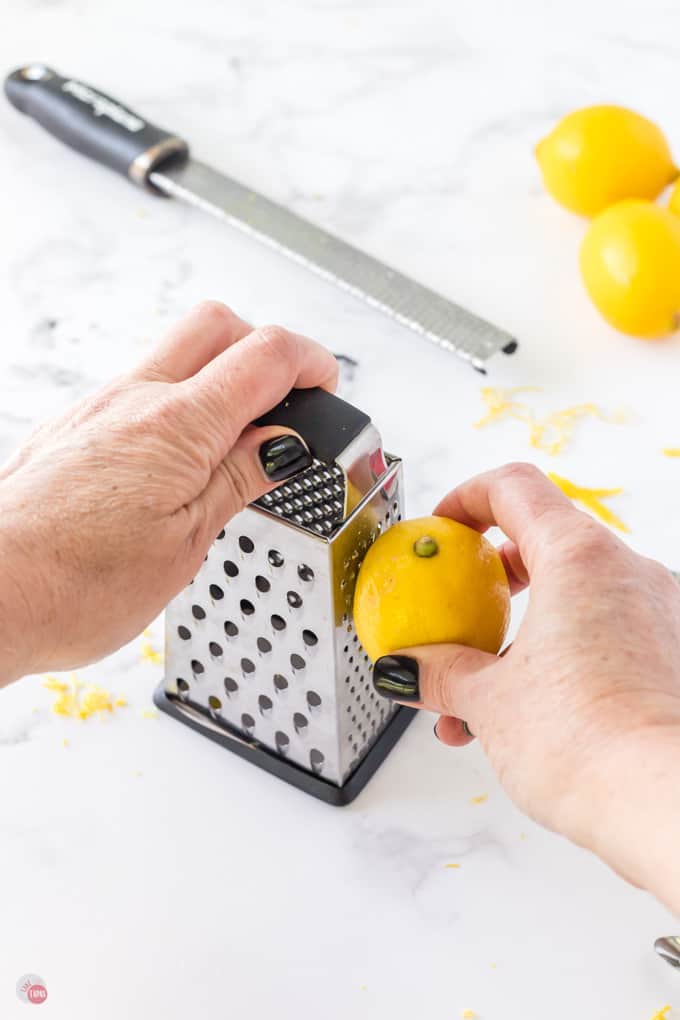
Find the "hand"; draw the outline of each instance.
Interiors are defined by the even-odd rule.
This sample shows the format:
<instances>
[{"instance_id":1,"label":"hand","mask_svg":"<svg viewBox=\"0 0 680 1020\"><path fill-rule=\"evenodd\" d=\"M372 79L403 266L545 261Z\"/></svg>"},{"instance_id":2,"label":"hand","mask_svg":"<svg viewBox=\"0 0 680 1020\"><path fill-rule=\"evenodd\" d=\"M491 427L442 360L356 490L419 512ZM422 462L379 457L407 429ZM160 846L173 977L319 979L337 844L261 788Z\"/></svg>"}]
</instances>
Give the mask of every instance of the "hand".
<instances>
[{"instance_id":1,"label":"hand","mask_svg":"<svg viewBox=\"0 0 680 1020\"><path fill-rule=\"evenodd\" d=\"M0 472L0 634L3 649L0 683L35 670L72 668L106 655L137 634L196 573L212 541L228 519L281 480L311 463L311 456L298 437L271 444L291 431L276 427L254 428L248 424L279 402L293 386L335 388L338 368L332 355L312 341L274 326L254 330L222 305L208 301L189 314L145 363L71 410L58 421L43 425Z\"/></svg>"},{"instance_id":2,"label":"hand","mask_svg":"<svg viewBox=\"0 0 680 1020\"><path fill-rule=\"evenodd\" d=\"M469 480L445 498L434 511L482 531L497 524L509 538L501 552L513 593L531 583L528 609L512 646L500 658L463 646L423 646L377 661L374 681L381 694L381 678L411 682L415 703L442 714L436 729L440 741L459 747L473 739L462 720L479 739L505 788L520 807L543 824L592 849L631 880L653 890L680 911L680 884L672 850L680 835L678 784L680 780L680 588L665 567L636 554L606 529L576 509L543 474L531 466L518 463Z\"/></svg>"}]
</instances>

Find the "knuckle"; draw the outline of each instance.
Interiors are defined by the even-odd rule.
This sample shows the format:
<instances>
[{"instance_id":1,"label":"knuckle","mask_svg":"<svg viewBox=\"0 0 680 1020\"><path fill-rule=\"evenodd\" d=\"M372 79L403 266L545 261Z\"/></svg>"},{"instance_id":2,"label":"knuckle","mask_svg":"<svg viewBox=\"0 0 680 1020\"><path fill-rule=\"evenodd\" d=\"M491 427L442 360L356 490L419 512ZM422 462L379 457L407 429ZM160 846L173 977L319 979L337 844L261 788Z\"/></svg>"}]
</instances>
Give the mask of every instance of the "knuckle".
<instances>
[{"instance_id":1,"label":"knuckle","mask_svg":"<svg viewBox=\"0 0 680 1020\"><path fill-rule=\"evenodd\" d=\"M514 480L527 483L533 482L540 479L545 481L545 476L543 472L532 463L517 461L504 465L498 469L498 476L500 480L505 481Z\"/></svg>"},{"instance_id":2,"label":"knuckle","mask_svg":"<svg viewBox=\"0 0 680 1020\"><path fill-rule=\"evenodd\" d=\"M202 318L217 325L227 325L231 323L235 317L234 313L226 304L214 299L205 299L198 304L195 309L195 313Z\"/></svg>"},{"instance_id":3,"label":"knuckle","mask_svg":"<svg viewBox=\"0 0 680 1020\"><path fill-rule=\"evenodd\" d=\"M268 324L258 329L257 333L261 341L269 350L272 356L280 359L284 359L287 364L293 360L295 353L295 344L291 335L284 327L274 324Z\"/></svg>"}]
</instances>

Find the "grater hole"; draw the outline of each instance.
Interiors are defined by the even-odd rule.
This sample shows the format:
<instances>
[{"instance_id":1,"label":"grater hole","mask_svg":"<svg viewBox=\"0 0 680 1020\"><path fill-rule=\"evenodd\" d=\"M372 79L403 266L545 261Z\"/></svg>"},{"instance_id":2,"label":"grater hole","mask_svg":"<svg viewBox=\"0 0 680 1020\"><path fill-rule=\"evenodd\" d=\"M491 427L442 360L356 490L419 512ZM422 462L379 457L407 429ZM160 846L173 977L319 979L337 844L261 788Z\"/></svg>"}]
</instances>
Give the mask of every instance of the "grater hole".
<instances>
[{"instance_id":1,"label":"grater hole","mask_svg":"<svg viewBox=\"0 0 680 1020\"><path fill-rule=\"evenodd\" d=\"M269 592L271 588L271 584L268 579L261 575L257 575L255 579L255 583L257 591L262 594L265 594Z\"/></svg>"},{"instance_id":2,"label":"grater hole","mask_svg":"<svg viewBox=\"0 0 680 1020\"><path fill-rule=\"evenodd\" d=\"M279 631L283 631L286 627L286 622L284 618L277 614L271 616L270 622L274 630Z\"/></svg>"},{"instance_id":3,"label":"grater hole","mask_svg":"<svg viewBox=\"0 0 680 1020\"><path fill-rule=\"evenodd\" d=\"M246 599L242 599L240 602L240 608L242 613L246 616L252 615L255 610L253 603Z\"/></svg>"},{"instance_id":4,"label":"grater hole","mask_svg":"<svg viewBox=\"0 0 680 1020\"><path fill-rule=\"evenodd\" d=\"M286 677L278 673L274 675L273 681L276 692L280 694L287 690L289 685Z\"/></svg>"},{"instance_id":5,"label":"grater hole","mask_svg":"<svg viewBox=\"0 0 680 1020\"><path fill-rule=\"evenodd\" d=\"M247 675L251 674L255 672L255 664L249 658L243 657L240 663L243 673Z\"/></svg>"},{"instance_id":6,"label":"grater hole","mask_svg":"<svg viewBox=\"0 0 680 1020\"><path fill-rule=\"evenodd\" d=\"M221 600L224 596L224 592L222 588L215 584L211 584L209 587L209 591L212 598L216 600Z\"/></svg>"},{"instance_id":7,"label":"grater hole","mask_svg":"<svg viewBox=\"0 0 680 1020\"><path fill-rule=\"evenodd\" d=\"M223 528L217 536L216 540L220 540L224 539L225 535L225 531Z\"/></svg>"},{"instance_id":8,"label":"grater hole","mask_svg":"<svg viewBox=\"0 0 680 1020\"><path fill-rule=\"evenodd\" d=\"M349 660L349 664L353 664L354 662L354 657L352 656L350 656L348 662Z\"/></svg>"},{"instance_id":9,"label":"grater hole","mask_svg":"<svg viewBox=\"0 0 680 1020\"><path fill-rule=\"evenodd\" d=\"M320 772L322 769L325 762L325 756L321 751L315 748L311 748L309 756L310 764L314 772Z\"/></svg>"},{"instance_id":10,"label":"grater hole","mask_svg":"<svg viewBox=\"0 0 680 1020\"><path fill-rule=\"evenodd\" d=\"M249 554L253 552L254 548L254 542L247 536L243 535L238 538L239 547L243 553Z\"/></svg>"},{"instance_id":11,"label":"grater hole","mask_svg":"<svg viewBox=\"0 0 680 1020\"><path fill-rule=\"evenodd\" d=\"M398 504L395 500L392 505L393 512L396 513L398 510Z\"/></svg>"},{"instance_id":12,"label":"grater hole","mask_svg":"<svg viewBox=\"0 0 680 1020\"><path fill-rule=\"evenodd\" d=\"M288 751L290 743L290 739L286 733L282 731L276 731L275 736L275 743L278 751L284 754Z\"/></svg>"},{"instance_id":13,"label":"grater hole","mask_svg":"<svg viewBox=\"0 0 680 1020\"><path fill-rule=\"evenodd\" d=\"M258 705L261 715L267 717L271 714L273 707L273 702L267 695L260 695L258 698Z\"/></svg>"},{"instance_id":14,"label":"grater hole","mask_svg":"<svg viewBox=\"0 0 680 1020\"><path fill-rule=\"evenodd\" d=\"M221 700L212 694L208 699L208 703L211 710L215 715L221 711L222 705Z\"/></svg>"},{"instance_id":15,"label":"grater hole","mask_svg":"<svg viewBox=\"0 0 680 1020\"><path fill-rule=\"evenodd\" d=\"M302 713L296 712L293 717L293 721L296 732L300 735L304 734L307 730L309 723L306 717Z\"/></svg>"},{"instance_id":16,"label":"grater hole","mask_svg":"<svg viewBox=\"0 0 680 1020\"><path fill-rule=\"evenodd\" d=\"M238 684L236 680L231 677L224 677L224 686L227 697L231 697L238 692Z\"/></svg>"},{"instance_id":17,"label":"grater hole","mask_svg":"<svg viewBox=\"0 0 680 1020\"><path fill-rule=\"evenodd\" d=\"M206 615L205 610L200 606L195 603L192 607L192 614L196 620L201 620L205 619Z\"/></svg>"},{"instance_id":18,"label":"grater hole","mask_svg":"<svg viewBox=\"0 0 680 1020\"><path fill-rule=\"evenodd\" d=\"M311 567L305 564L298 565L298 575L300 579L304 582L311 582L314 578L314 572Z\"/></svg>"},{"instance_id":19,"label":"grater hole","mask_svg":"<svg viewBox=\"0 0 680 1020\"><path fill-rule=\"evenodd\" d=\"M241 717L241 723L243 728L248 731L252 731L255 726L255 719L248 713L243 713Z\"/></svg>"},{"instance_id":20,"label":"grater hole","mask_svg":"<svg viewBox=\"0 0 680 1020\"><path fill-rule=\"evenodd\" d=\"M284 565L284 558L278 550L272 549L268 553L268 561L271 566L278 568Z\"/></svg>"},{"instance_id":21,"label":"grater hole","mask_svg":"<svg viewBox=\"0 0 680 1020\"><path fill-rule=\"evenodd\" d=\"M274 690L277 695L282 695L289 687L289 681L286 680L282 673L274 673Z\"/></svg>"},{"instance_id":22,"label":"grater hole","mask_svg":"<svg viewBox=\"0 0 680 1020\"><path fill-rule=\"evenodd\" d=\"M344 654L348 654L347 653L349 649L348 645L345 645L343 650Z\"/></svg>"},{"instance_id":23,"label":"grater hole","mask_svg":"<svg viewBox=\"0 0 680 1020\"><path fill-rule=\"evenodd\" d=\"M177 629L177 633L182 640L189 640L191 637L191 633L189 629L184 625L180 625Z\"/></svg>"},{"instance_id":24,"label":"grater hole","mask_svg":"<svg viewBox=\"0 0 680 1020\"><path fill-rule=\"evenodd\" d=\"M313 712L321 708L322 700L320 696L316 691L310 690L307 693L306 698L309 709Z\"/></svg>"},{"instance_id":25,"label":"grater hole","mask_svg":"<svg viewBox=\"0 0 680 1020\"><path fill-rule=\"evenodd\" d=\"M224 626L224 630L227 636L231 638L237 636L239 632L239 628L234 622L230 621L225 621Z\"/></svg>"},{"instance_id":26,"label":"grater hole","mask_svg":"<svg viewBox=\"0 0 680 1020\"><path fill-rule=\"evenodd\" d=\"M304 629L302 633L303 641L306 646L311 647L315 646L318 642L318 638L316 634L312 631L308 629Z\"/></svg>"},{"instance_id":27,"label":"grater hole","mask_svg":"<svg viewBox=\"0 0 680 1020\"><path fill-rule=\"evenodd\" d=\"M289 606L296 609L301 607L303 603L302 597L296 592L292 590L289 590L286 597Z\"/></svg>"},{"instance_id":28,"label":"grater hole","mask_svg":"<svg viewBox=\"0 0 680 1020\"><path fill-rule=\"evenodd\" d=\"M270 641L263 637L257 637L257 647L261 654L266 654L272 651L272 645Z\"/></svg>"},{"instance_id":29,"label":"grater hole","mask_svg":"<svg viewBox=\"0 0 680 1020\"><path fill-rule=\"evenodd\" d=\"M203 664L199 660L193 659L191 662L191 667L192 671L195 675L199 675L203 673L205 668Z\"/></svg>"},{"instance_id":30,"label":"grater hole","mask_svg":"<svg viewBox=\"0 0 680 1020\"><path fill-rule=\"evenodd\" d=\"M189 690L189 684L185 679L180 677L176 679L176 684L180 695L185 696Z\"/></svg>"},{"instance_id":31,"label":"grater hole","mask_svg":"<svg viewBox=\"0 0 680 1020\"><path fill-rule=\"evenodd\" d=\"M304 658L297 653L293 653L290 657L290 661L292 666L294 670L301 670L305 668L306 662Z\"/></svg>"},{"instance_id":32,"label":"grater hole","mask_svg":"<svg viewBox=\"0 0 680 1020\"><path fill-rule=\"evenodd\" d=\"M223 650L221 645L214 641L209 643L209 650L212 657L220 659L223 655Z\"/></svg>"},{"instance_id":33,"label":"grater hole","mask_svg":"<svg viewBox=\"0 0 680 1020\"><path fill-rule=\"evenodd\" d=\"M231 578L238 576L239 572L239 568L233 561L229 560L225 560L223 564L223 568L226 575Z\"/></svg>"}]
</instances>

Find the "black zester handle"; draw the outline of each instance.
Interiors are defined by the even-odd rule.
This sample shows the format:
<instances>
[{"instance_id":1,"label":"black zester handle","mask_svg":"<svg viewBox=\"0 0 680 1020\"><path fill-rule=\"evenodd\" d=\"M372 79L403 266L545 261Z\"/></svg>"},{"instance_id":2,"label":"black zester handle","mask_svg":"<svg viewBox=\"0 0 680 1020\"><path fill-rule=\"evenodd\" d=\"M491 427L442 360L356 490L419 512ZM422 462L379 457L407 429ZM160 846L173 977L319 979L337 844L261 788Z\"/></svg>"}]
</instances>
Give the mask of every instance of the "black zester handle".
<instances>
[{"instance_id":1,"label":"black zester handle","mask_svg":"<svg viewBox=\"0 0 680 1020\"><path fill-rule=\"evenodd\" d=\"M293 389L273 410L254 421L255 425L279 425L295 430L306 442L312 455L327 464L332 464L353 439L371 422L369 416L338 397L319 388Z\"/></svg>"},{"instance_id":2,"label":"black zester handle","mask_svg":"<svg viewBox=\"0 0 680 1020\"><path fill-rule=\"evenodd\" d=\"M149 174L169 157L188 154L188 145L175 135L148 122L114 99L75 79L65 78L44 65L34 64L19 68L7 77L4 85L7 98L19 110L36 120L50 133L72 148L126 176L139 185L146 186Z\"/></svg>"}]
</instances>

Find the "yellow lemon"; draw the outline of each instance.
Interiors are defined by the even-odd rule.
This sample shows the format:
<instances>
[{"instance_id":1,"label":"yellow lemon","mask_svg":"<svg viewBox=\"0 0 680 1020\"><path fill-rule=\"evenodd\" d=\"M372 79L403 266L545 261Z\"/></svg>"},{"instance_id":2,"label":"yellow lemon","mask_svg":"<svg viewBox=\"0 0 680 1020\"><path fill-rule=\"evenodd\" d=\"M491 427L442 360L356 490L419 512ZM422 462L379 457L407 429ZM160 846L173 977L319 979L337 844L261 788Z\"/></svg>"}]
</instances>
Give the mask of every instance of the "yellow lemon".
<instances>
[{"instance_id":1,"label":"yellow lemon","mask_svg":"<svg viewBox=\"0 0 680 1020\"><path fill-rule=\"evenodd\" d=\"M454 642L496 653L500 649L507 630L510 612L510 591L503 564L496 550L484 536L464 525L444 517L425 517L395 524L375 541L367 553L359 572L354 597L354 616L357 635L368 655L373 661L400 648L424 644Z\"/></svg>"},{"instance_id":2,"label":"yellow lemon","mask_svg":"<svg viewBox=\"0 0 680 1020\"><path fill-rule=\"evenodd\" d=\"M631 200L614 205L599 215L590 226L582 243L580 255L581 273L588 293L599 312L614 327L627 334L646 339L659 338L676 330L680 324L680 218L650 202Z\"/></svg>"},{"instance_id":3,"label":"yellow lemon","mask_svg":"<svg viewBox=\"0 0 680 1020\"><path fill-rule=\"evenodd\" d=\"M678 174L665 135L652 121L626 108L610 105L599 105L578 110L563 118L548 136L537 145L535 152L547 191L566 208L586 216L593 216L613 204L627 198L655 198Z\"/></svg>"},{"instance_id":4,"label":"yellow lemon","mask_svg":"<svg viewBox=\"0 0 680 1020\"><path fill-rule=\"evenodd\" d=\"M672 190L668 205L669 210L676 215L680 216L680 180L677 180Z\"/></svg>"}]
</instances>

